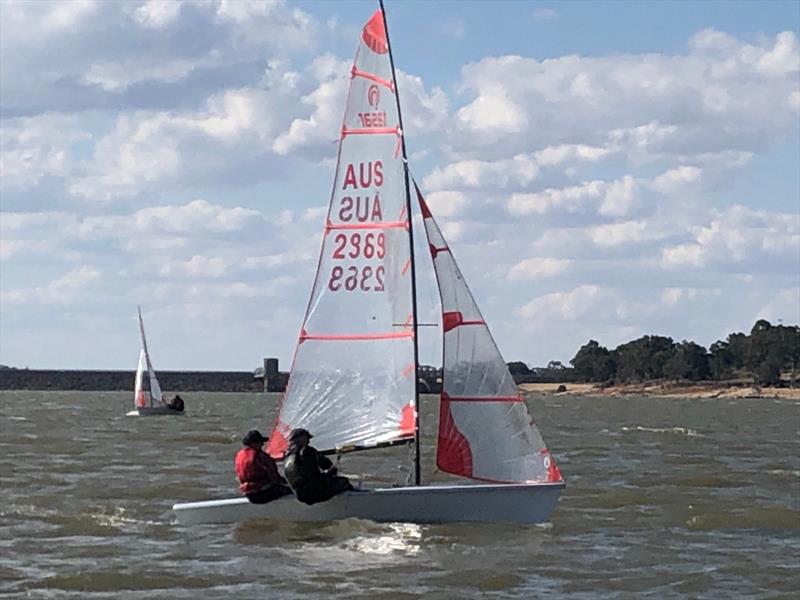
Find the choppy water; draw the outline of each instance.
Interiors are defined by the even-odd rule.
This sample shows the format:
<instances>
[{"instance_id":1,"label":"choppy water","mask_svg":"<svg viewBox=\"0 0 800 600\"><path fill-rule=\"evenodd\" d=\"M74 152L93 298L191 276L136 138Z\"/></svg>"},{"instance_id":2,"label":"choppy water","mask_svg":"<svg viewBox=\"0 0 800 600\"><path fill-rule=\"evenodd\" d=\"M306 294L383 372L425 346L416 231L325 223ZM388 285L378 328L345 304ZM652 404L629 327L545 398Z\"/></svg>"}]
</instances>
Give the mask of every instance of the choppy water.
<instances>
[{"instance_id":1,"label":"choppy water","mask_svg":"<svg viewBox=\"0 0 800 600\"><path fill-rule=\"evenodd\" d=\"M230 394L187 394L187 417L125 418L130 402L128 393L0 392L0 596L15 598L323 598L530 598L547 596L574 598L769 598L794 597L800 585L800 408L795 401L529 397L529 403L568 483L551 523L543 526L474 525L425 526L348 521L326 525L254 523L236 526L182 527L172 522L171 503L235 495L232 461L243 432L255 426L269 430L273 397ZM409 464L406 449L393 449L376 454L344 457L341 470L404 478L396 463ZM426 479L439 479L428 462ZM424 445L430 457L433 441L427 434ZM435 403L429 400L423 413L435 413ZM422 419L431 431L431 414Z\"/></svg>"}]
</instances>

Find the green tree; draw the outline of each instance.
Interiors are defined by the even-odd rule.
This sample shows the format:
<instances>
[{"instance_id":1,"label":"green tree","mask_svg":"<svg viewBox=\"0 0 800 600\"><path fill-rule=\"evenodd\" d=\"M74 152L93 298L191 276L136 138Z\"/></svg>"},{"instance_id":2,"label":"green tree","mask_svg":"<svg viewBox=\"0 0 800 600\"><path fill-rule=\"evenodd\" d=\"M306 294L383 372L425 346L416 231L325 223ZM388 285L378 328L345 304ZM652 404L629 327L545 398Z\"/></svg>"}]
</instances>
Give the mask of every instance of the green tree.
<instances>
[{"instance_id":1,"label":"green tree","mask_svg":"<svg viewBox=\"0 0 800 600\"><path fill-rule=\"evenodd\" d=\"M683 342L675 345L674 352L671 358L669 358L664 366L664 376L678 380L683 379L696 381L707 379L710 372L708 354L705 348L693 342L684 340Z\"/></svg>"},{"instance_id":2,"label":"green tree","mask_svg":"<svg viewBox=\"0 0 800 600\"><path fill-rule=\"evenodd\" d=\"M600 346L598 342L594 340L589 340L589 342L580 348L573 359L569 360L574 368L577 381L595 382L602 382L611 380L615 377L617 368L616 361L613 355L604 347Z\"/></svg>"},{"instance_id":3,"label":"green tree","mask_svg":"<svg viewBox=\"0 0 800 600\"><path fill-rule=\"evenodd\" d=\"M637 381L664 378L663 367L672 356L674 352L674 345L671 338L660 336L644 336L638 339L619 346L614 351L617 362L617 379L621 381Z\"/></svg>"},{"instance_id":4,"label":"green tree","mask_svg":"<svg viewBox=\"0 0 800 600\"><path fill-rule=\"evenodd\" d=\"M529 368L524 362L518 361L508 362L507 364L509 371L512 376L521 375L527 375L531 372Z\"/></svg>"},{"instance_id":5,"label":"green tree","mask_svg":"<svg viewBox=\"0 0 800 600\"><path fill-rule=\"evenodd\" d=\"M745 365L753 374L756 382L765 385L776 385L781 382L781 370L794 371L800 360L800 330L797 326L771 325L768 321L761 319L756 322L751 331Z\"/></svg>"}]
</instances>

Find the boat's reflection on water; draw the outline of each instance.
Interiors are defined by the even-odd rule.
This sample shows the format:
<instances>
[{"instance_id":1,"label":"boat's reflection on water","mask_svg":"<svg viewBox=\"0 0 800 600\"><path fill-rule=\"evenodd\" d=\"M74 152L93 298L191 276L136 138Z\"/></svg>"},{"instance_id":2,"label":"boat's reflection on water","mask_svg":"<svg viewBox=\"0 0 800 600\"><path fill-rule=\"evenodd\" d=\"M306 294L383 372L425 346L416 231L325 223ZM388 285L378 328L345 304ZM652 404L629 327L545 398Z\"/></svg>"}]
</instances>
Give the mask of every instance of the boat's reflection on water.
<instances>
[{"instance_id":1,"label":"boat's reflection on water","mask_svg":"<svg viewBox=\"0 0 800 600\"><path fill-rule=\"evenodd\" d=\"M302 548L304 552L324 553L325 549L336 549L337 554L344 550L360 554L377 556L395 554L413 556L420 552L423 540L424 526L411 523L376 523L371 521L356 519L347 519L328 523L288 523L264 520L240 523L233 529L233 539L240 544L267 547L280 546Z\"/></svg>"},{"instance_id":2,"label":"boat's reflection on water","mask_svg":"<svg viewBox=\"0 0 800 600\"><path fill-rule=\"evenodd\" d=\"M349 545L360 553L371 555L385 555L395 553L401 553L405 555L415 555L420 552L423 535L422 526L412 523L391 523L382 526L383 532L377 535L373 534L359 536L352 540Z\"/></svg>"}]
</instances>

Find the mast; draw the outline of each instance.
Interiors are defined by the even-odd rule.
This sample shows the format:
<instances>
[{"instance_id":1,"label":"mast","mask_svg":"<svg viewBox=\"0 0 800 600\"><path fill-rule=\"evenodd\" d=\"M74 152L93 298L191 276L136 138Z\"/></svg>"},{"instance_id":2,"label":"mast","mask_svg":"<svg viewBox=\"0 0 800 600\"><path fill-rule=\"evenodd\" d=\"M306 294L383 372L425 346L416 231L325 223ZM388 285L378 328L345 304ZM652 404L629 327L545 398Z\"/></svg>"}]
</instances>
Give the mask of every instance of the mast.
<instances>
[{"instance_id":1,"label":"mast","mask_svg":"<svg viewBox=\"0 0 800 600\"><path fill-rule=\"evenodd\" d=\"M415 485L421 485L420 452L420 409L418 384L419 378L418 325L415 258L414 249L413 218L409 182L409 171L405 141L405 135L403 124L395 69L383 0L379 0L387 43L398 114L398 122L401 132L401 147L404 169L404 177L406 208L410 249L410 266L412 301L413 350L414 358L415 440Z\"/></svg>"}]
</instances>

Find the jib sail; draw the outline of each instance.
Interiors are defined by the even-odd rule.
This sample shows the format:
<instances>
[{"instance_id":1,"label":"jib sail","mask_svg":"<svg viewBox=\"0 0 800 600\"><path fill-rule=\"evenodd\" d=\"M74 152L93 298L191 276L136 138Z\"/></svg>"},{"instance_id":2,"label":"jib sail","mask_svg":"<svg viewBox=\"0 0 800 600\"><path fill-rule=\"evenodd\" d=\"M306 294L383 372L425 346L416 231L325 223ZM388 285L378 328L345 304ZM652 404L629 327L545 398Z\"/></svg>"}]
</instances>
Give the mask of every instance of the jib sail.
<instances>
[{"instance_id":1,"label":"jib sail","mask_svg":"<svg viewBox=\"0 0 800 600\"><path fill-rule=\"evenodd\" d=\"M526 406L447 244L420 192L415 189L423 217L441 298L443 338L443 390L441 394L437 452L437 466L443 471L480 480L499 482L559 481L561 477Z\"/></svg>"}]
</instances>

